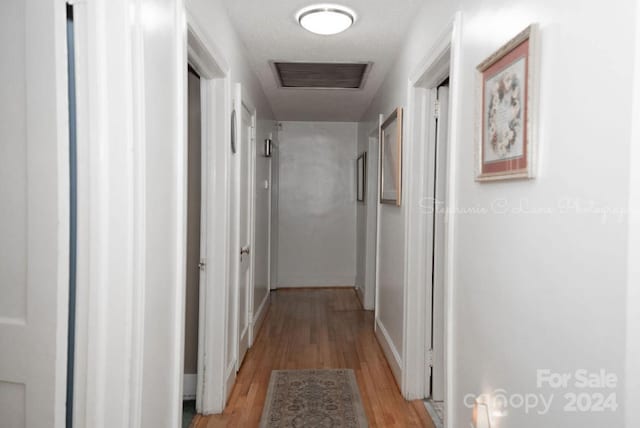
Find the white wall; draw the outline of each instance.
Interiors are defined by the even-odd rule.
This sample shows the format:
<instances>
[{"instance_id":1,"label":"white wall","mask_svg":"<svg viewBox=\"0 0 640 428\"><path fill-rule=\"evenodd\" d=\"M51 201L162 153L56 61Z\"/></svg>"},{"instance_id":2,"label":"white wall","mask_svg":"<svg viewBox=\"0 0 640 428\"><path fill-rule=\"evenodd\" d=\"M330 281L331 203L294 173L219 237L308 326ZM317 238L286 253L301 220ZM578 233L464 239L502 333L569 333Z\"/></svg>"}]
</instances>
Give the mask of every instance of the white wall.
<instances>
[{"instance_id":1,"label":"white wall","mask_svg":"<svg viewBox=\"0 0 640 428\"><path fill-rule=\"evenodd\" d=\"M355 164L357 144L357 123L306 122L283 122L279 135L279 222L278 287L315 286L354 286L355 280L356 248Z\"/></svg>"},{"instance_id":2,"label":"white wall","mask_svg":"<svg viewBox=\"0 0 640 428\"><path fill-rule=\"evenodd\" d=\"M509 393L557 393L550 414L544 417L514 409L497 423L499 427L580 426L623 426L623 412L578 414L562 412L562 392L536 389L536 370L546 368L560 372L602 368L615 373L622 382L616 391L620 405L624 402L625 355L626 221L610 216L605 219L594 213L559 212L564 201L613 209L627 207L629 184L630 115L633 39L635 4L630 0L617 3L615 8L599 3L516 0L463 0L455 2L429 1L417 17L406 44L363 121L372 121L378 113L388 114L395 106L407 107L407 80L459 8L463 13L461 93L456 101L460 107L459 148L451 161L457 177L452 200L457 208L484 207L490 211L484 215L459 215L454 216L453 302L453 397L450 427L466 425L472 412L462 404L465 394L489 393L503 387ZM482 184L474 182L474 120L475 66L532 21L541 24L540 173L537 180ZM380 215L380 317L398 350L402 350L402 302L404 209L383 205ZM554 215L491 212L496 202L515 209L521 205L551 209ZM592 97L605 93L607 107Z\"/></svg>"}]
</instances>

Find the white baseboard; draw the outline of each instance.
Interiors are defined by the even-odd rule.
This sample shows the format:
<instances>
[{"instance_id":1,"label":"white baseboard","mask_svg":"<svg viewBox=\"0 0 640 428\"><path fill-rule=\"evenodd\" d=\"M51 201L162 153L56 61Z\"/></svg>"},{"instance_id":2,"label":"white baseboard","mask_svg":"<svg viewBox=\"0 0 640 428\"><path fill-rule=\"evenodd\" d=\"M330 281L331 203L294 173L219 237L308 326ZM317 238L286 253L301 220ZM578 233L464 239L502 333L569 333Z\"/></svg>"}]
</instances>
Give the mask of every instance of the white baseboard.
<instances>
[{"instance_id":1,"label":"white baseboard","mask_svg":"<svg viewBox=\"0 0 640 428\"><path fill-rule=\"evenodd\" d=\"M252 334L251 347L255 342L256 336L257 336L266 316L267 310L269 306L270 298L270 294L267 290L267 292L257 311L254 316L252 330Z\"/></svg>"},{"instance_id":2,"label":"white baseboard","mask_svg":"<svg viewBox=\"0 0 640 428\"><path fill-rule=\"evenodd\" d=\"M236 364L235 360L226 368L225 373L225 406L228 401L235 383L236 377L236 373L235 368Z\"/></svg>"},{"instance_id":3,"label":"white baseboard","mask_svg":"<svg viewBox=\"0 0 640 428\"><path fill-rule=\"evenodd\" d=\"M358 297L362 306L362 307L366 309L365 304L365 299L364 292L361 288L357 287L355 289Z\"/></svg>"},{"instance_id":4,"label":"white baseboard","mask_svg":"<svg viewBox=\"0 0 640 428\"><path fill-rule=\"evenodd\" d=\"M197 374L184 374L183 381L183 400L192 400L196 399L197 381Z\"/></svg>"},{"instance_id":5,"label":"white baseboard","mask_svg":"<svg viewBox=\"0 0 640 428\"><path fill-rule=\"evenodd\" d=\"M401 390L402 388L402 360L386 329L380 320L376 318L376 328L375 330L376 336L381 346L398 385Z\"/></svg>"},{"instance_id":6,"label":"white baseboard","mask_svg":"<svg viewBox=\"0 0 640 428\"><path fill-rule=\"evenodd\" d=\"M298 277L296 276L282 277L278 278L277 287L279 288L312 287L355 287L355 275L326 274L328 275L318 277L308 276L302 276Z\"/></svg>"}]
</instances>

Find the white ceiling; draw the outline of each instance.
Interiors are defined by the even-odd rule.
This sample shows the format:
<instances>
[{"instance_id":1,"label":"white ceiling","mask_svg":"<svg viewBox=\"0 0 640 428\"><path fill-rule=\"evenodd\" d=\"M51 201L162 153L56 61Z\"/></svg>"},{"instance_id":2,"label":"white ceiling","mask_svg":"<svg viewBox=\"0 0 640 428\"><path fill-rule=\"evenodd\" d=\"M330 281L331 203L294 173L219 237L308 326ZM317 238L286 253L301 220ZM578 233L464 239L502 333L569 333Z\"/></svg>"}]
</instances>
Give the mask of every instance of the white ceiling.
<instances>
[{"instance_id":1,"label":"white ceiling","mask_svg":"<svg viewBox=\"0 0 640 428\"><path fill-rule=\"evenodd\" d=\"M312 0L224 0L230 16L236 29L248 50L248 55L278 120L303 121L356 121L360 120L385 77L396 56L412 19L423 4L425 0L340 0L339 3L353 9L357 15L357 21L351 28L341 34L330 36L315 35L301 28L295 18L296 11L316 2ZM279 87L270 65L271 60L280 61L357 61L374 62L363 90L304 90Z\"/></svg>"}]
</instances>

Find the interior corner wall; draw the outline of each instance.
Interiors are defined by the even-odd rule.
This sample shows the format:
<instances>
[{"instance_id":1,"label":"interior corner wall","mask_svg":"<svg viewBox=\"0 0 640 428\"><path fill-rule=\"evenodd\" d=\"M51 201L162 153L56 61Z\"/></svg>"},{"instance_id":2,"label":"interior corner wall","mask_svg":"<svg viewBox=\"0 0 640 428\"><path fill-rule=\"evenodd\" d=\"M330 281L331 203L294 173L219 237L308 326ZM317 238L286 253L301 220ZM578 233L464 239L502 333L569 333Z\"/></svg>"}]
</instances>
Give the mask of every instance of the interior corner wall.
<instances>
[{"instance_id":1,"label":"interior corner wall","mask_svg":"<svg viewBox=\"0 0 640 428\"><path fill-rule=\"evenodd\" d=\"M357 123L319 122L281 122L282 127L279 133L278 268L278 287L351 286L355 285L356 259L356 223L355 172L357 141Z\"/></svg>"},{"instance_id":2,"label":"interior corner wall","mask_svg":"<svg viewBox=\"0 0 640 428\"><path fill-rule=\"evenodd\" d=\"M456 174L453 255L454 276L449 284L453 299L452 318L451 397L448 426L464 426L472 415L464 397L495 393L501 388L509 395L516 393L556 394L556 400L545 415L515 407L498 420L499 426L540 427L623 426L623 407L604 413L564 412L564 393L582 392L571 385L566 389L537 388L536 379L539 368L574 375L577 369L604 370L617 376L617 387L600 392L615 393L618 405L624 406L627 260L627 224L624 213L629 194L630 116L619 112L630 112L633 65L635 1L621 0L614 9L605 3L543 0L458 0L453 2L429 0L418 15L394 66L362 121L372 121L378 113L389 114L396 106L407 108L407 81L458 11L462 11L461 69L458 98L458 148L450 163ZM540 68L539 175L535 180L481 183L474 181L475 66L532 22L540 23L541 43ZM403 318L402 291L405 216L402 209L384 205L380 212L379 314L397 349L402 349ZM485 208L486 214L462 213L470 208ZM605 93L607 109L594 95Z\"/></svg>"}]
</instances>

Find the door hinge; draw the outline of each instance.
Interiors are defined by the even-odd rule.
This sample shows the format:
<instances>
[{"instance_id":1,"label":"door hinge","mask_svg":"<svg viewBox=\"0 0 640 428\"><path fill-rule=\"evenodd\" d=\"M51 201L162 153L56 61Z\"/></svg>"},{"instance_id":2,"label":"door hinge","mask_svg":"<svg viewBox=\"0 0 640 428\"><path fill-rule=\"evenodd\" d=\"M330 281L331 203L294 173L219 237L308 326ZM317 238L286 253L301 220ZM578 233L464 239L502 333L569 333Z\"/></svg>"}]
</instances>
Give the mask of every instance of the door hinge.
<instances>
[{"instance_id":1,"label":"door hinge","mask_svg":"<svg viewBox=\"0 0 640 428\"><path fill-rule=\"evenodd\" d=\"M440 103L439 99L436 99L434 103L434 117L437 119L441 118L440 117Z\"/></svg>"},{"instance_id":2,"label":"door hinge","mask_svg":"<svg viewBox=\"0 0 640 428\"><path fill-rule=\"evenodd\" d=\"M427 349L426 356L425 355L426 361L427 368L428 367L433 367L433 349Z\"/></svg>"},{"instance_id":3,"label":"door hinge","mask_svg":"<svg viewBox=\"0 0 640 428\"><path fill-rule=\"evenodd\" d=\"M206 259L201 259L199 263L198 262L198 267L200 271L204 271L206 267Z\"/></svg>"}]
</instances>

